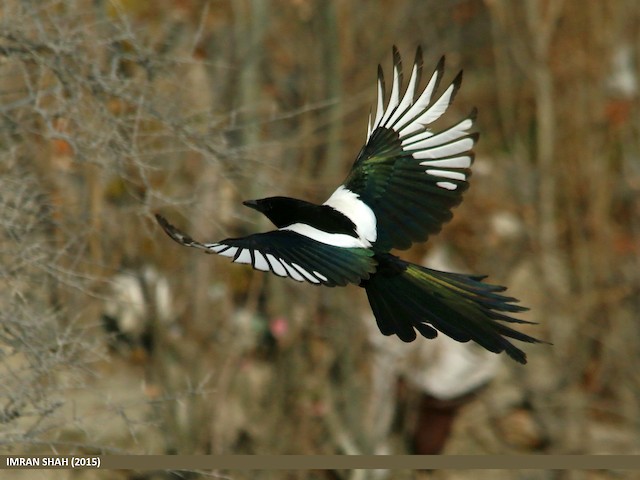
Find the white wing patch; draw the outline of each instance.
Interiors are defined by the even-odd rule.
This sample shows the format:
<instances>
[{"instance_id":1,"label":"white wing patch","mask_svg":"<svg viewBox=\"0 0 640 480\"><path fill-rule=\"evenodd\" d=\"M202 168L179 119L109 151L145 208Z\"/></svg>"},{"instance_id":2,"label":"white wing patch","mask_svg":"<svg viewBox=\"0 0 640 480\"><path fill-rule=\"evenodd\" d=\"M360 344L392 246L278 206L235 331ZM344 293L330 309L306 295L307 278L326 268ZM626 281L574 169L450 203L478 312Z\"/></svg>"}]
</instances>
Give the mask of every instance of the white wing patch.
<instances>
[{"instance_id":1,"label":"white wing patch","mask_svg":"<svg viewBox=\"0 0 640 480\"><path fill-rule=\"evenodd\" d=\"M314 276L312 275L296 263L292 262L291 265L302 275L310 282L313 283L319 283L318 277L321 280L327 280L327 278L321 275L316 272L312 272L316 275Z\"/></svg>"},{"instance_id":2,"label":"white wing patch","mask_svg":"<svg viewBox=\"0 0 640 480\"><path fill-rule=\"evenodd\" d=\"M263 271L270 271L281 277L289 277L301 282L305 280L314 284L318 284L322 281L328 281L327 277L315 271L310 272L294 262L288 262L269 253L264 254L257 250L246 248L231 247L223 244L216 243L212 244L205 244L206 249L224 256L232 258L234 263L251 264L253 268Z\"/></svg>"},{"instance_id":3,"label":"white wing patch","mask_svg":"<svg viewBox=\"0 0 640 480\"><path fill-rule=\"evenodd\" d=\"M353 192L341 185L336 190L324 204L330 206L347 217L354 223L359 239L356 239L359 244L354 246L368 248L377 240L377 219L372 209L365 203L359 199L359 195ZM352 239L354 238L346 235L340 235ZM337 245L341 247L346 245ZM313 238L321 241L318 238ZM326 241L323 243L330 243Z\"/></svg>"},{"instance_id":4,"label":"white wing patch","mask_svg":"<svg viewBox=\"0 0 640 480\"><path fill-rule=\"evenodd\" d=\"M242 249L236 257L234 261L234 262L244 264L248 264L252 263L252 257L249 249Z\"/></svg>"},{"instance_id":5,"label":"white wing patch","mask_svg":"<svg viewBox=\"0 0 640 480\"><path fill-rule=\"evenodd\" d=\"M271 254L266 254L266 258L268 259L270 265L273 272L274 273L279 276L287 276L286 270L284 268L281 262Z\"/></svg>"},{"instance_id":6,"label":"white wing patch","mask_svg":"<svg viewBox=\"0 0 640 480\"><path fill-rule=\"evenodd\" d=\"M318 272L317 271L313 271L313 274L317 276L319 278L324 281L328 281L327 277L326 277Z\"/></svg>"},{"instance_id":7,"label":"white wing patch","mask_svg":"<svg viewBox=\"0 0 640 480\"><path fill-rule=\"evenodd\" d=\"M437 182L436 185L442 188L449 190L455 190L457 187L458 186L454 183L448 182Z\"/></svg>"},{"instance_id":8,"label":"white wing patch","mask_svg":"<svg viewBox=\"0 0 640 480\"><path fill-rule=\"evenodd\" d=\"M440 160L436 160L421 162L421 165L427 165L433 167L465 168L469 168L472 163L472 157L468 155L465 156L455 157ZM418 154L413 155L418 158Z\"/></svg>"},{"instance_id":9,"label":"white wing patch","mask_svg":"<svg viewBox=\"0 0 640 480\"><path fill-rule=\"evenodd\" d=\"M227 257L234 257L239 248L236 247L227 247L227 249L222 250L218 252L221 255Z\"/></svg>"},{"instance_id":10,"label":"white wing patch","mask_svg":"<svg viewBox=\"0 0 640 480\"><path fill-rule=\"evenodd\" d=\"M447 171L443 170L427 169L425 173L435 176L459 180L465 180L466 177L464 173Z\"/></svg>"},{"instance_id":11,"label":"white wing patch","mask_svg":"<svg viewBox=\"0 0 640 480\"><path fill-rule=\"evenodd\" d=\"M254 251L254 260L253 267L259 270L264 271L270 271L269 263L268 262L262 253L258 251Z\"/></svg>"},{"instance_id":12,"label":"white wing patch","mask_svg":"<svg viewBox=\"0 0 640 480\"><path fill-rule=\"evenodd\" d=\"M442 77L444 69L444 56L440 61L425 88L416 99L422 68L422 51L418 50L407 89L400 100L403 76L399 52L394 48L393 82L389 102L385 108L385 90L384 79L380 66L378 72L378 95L375 119L371 125L371 116L367 128L367 140L369 140L378 127L387 128L397 132L404 150L409 153L424 166L427 175L461 181L467 180L467 170L473 161L472 149L477 137L469 132L475 122L475 111L467 118L455 125L439 133L434 133L427 127L440 118L451 104L461 81L461 72L437 99L432 101L432 97ZM456 190L459 186L456 182L438 181L435 185L447 190Z\"/></svg>"},{"instance_id":13,"label":"white wing patch","mask_svg":"<svg viewBox=\"0 0 640 480\"><path fill-rule=\"evenodd\" d=\"M365 245L361 239L349 235L343 234L329 233L318 229L307 224L300 223L296 223L279 229L279 230L286 231L292 231L321 243L337 247L346 248L366 248L371 245Z\"/></svg>"}]
</instances>

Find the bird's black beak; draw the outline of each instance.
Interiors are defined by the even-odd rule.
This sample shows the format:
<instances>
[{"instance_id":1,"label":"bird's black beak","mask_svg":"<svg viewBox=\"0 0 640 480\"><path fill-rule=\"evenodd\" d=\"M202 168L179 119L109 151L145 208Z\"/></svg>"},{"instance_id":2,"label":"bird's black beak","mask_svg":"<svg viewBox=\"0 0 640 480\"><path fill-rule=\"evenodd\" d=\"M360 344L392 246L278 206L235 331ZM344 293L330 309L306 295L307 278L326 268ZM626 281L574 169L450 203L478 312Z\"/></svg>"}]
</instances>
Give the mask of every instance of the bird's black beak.
<instances>
[{"instance_id":1,"label":"bird's black beak","mask_svg":"<svg viewBox=\"0 0 640 480\"><path fill-rule=\"evenodd\" d=\"M259 210L259 204L257 200L245 200L247 201L243 201L243 205L256 210Z\"/></svg>"}]
</instances>

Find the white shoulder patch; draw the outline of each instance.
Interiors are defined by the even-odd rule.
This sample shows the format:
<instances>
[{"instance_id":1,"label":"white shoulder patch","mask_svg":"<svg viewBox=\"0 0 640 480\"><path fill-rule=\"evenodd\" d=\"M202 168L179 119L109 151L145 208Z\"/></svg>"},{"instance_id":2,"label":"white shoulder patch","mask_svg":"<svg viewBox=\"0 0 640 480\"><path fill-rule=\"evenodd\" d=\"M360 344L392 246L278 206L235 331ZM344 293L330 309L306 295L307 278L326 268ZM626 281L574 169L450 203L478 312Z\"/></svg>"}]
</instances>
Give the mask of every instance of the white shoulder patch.
<instances>
[{"instance_id":1,"label":"white shoulder patch","mask_svg":"<svg viewBox=\"0 0 640 480\"><path fill-rule=\"evenodd\" d=\"M359 199L359 195L353 192L341 185L324 204L331 207L340 212L350 219L356 225L356 232L363 243L368 247L377 240L377 219L372 209L365 203Z\"/></svg>"},{"instance_id":2,"label":"white shoulder patch","mask_svg":"<svg viewBox=\"0 0 640 480\"><path fill-rule=\"evenodd\" d=\"M346 248L366 248L370 246L370 244L364 242L361 238L357 238L350 235L325 232L309 225L301 223L296 223L286 227L280 228L280 230L287 231L292 231L304 236L325 244L337 247Z\"/></svg>"}]
</instances>

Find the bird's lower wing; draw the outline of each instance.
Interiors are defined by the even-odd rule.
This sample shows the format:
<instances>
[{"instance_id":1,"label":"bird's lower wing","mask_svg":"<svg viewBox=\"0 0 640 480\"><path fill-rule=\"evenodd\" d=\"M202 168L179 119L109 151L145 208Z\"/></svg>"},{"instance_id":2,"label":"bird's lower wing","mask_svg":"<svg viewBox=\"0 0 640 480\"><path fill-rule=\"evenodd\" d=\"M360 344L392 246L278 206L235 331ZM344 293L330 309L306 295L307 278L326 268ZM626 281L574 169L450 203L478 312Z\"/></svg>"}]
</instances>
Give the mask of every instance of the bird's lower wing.
<instances>
[{"instance_id":1,"label":"bird's lower wing","mask_svg":"<svg viewBox=\"0 0 640 480\"><path fill-rule=\"evenodd\" d=\"M312 284L330 286L342 286L352 283L357 285L375 271L376 263L371 250L363 248L344 248L322 243L295 232L287 230L276 230L264 233L254 234L246 237L226 239L216 243L203 243L195 240L169 223L163 216L156 215L157 222L173 240L185 246L201 249L208 253L214 253L231 258L234 263L250 264L255 270L270 271L281 277L289 277L299 281L306 281Z\"/></svg>"}]
</instances>

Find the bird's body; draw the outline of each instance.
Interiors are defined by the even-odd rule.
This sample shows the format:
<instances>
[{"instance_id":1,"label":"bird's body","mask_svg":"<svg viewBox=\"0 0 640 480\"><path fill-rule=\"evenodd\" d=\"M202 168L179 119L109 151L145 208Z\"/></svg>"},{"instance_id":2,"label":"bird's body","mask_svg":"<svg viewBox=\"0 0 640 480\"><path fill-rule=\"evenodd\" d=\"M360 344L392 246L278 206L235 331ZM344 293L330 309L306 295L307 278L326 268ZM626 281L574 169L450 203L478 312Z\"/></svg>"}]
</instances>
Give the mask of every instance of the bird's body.
<instances>
[{"instance_id":1,"label":"bird's body","mask_svg":"<svg viewBox=\"0 0 640 480\"><path fill-rule=\"evenodd\" d=\"M417 331L426 338L434 338L439 331L458 341L474 341L493 352L505 351L518 362L527 363L524 353L510 343L507 337L527 342L538 341L511 328L503 323L528 323L501 312L518 312L526 309L514 304L518 300L498 294L506 288L481 282L484 277L441 272L409 263L388 252L392 249L407 249L412 243L424 241L452 217L450 209L459 204L467 187L477 134L469 132L475 120L475 109L467 118L447 129L434 133L426 127L440 117L450 104L461 82L461 72L436 100L431 100L443 74L444 58L440 61L422 93L416 98L422 67L422 54L419 48L407 90L401 98L402 74L400 55L394 47L394 79L388 106L384 107L384 79L379 66L378 99L375 120L370 118L367 139L346 179L322 205L286 197L275 197L246 201L245 205L262 213L276 226L278 230L212 243L198 243L157 215L160 225L178 243L232 258L234 262L251 264L254 268L318 285L335 286L355 284L365 289L379 328L384 335L395 334L404 341L414 341Z\"/></svg>"}]
</instances>

